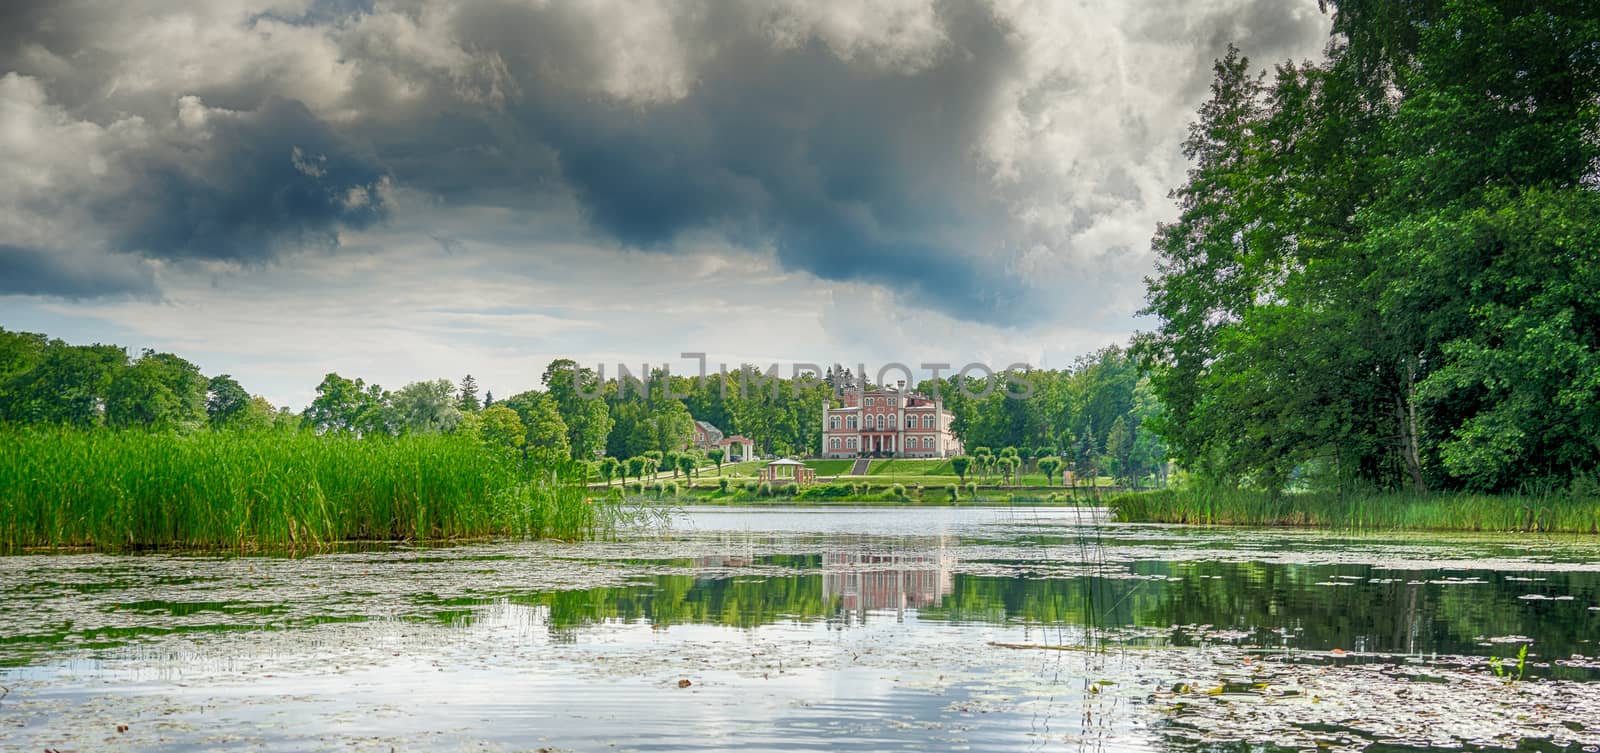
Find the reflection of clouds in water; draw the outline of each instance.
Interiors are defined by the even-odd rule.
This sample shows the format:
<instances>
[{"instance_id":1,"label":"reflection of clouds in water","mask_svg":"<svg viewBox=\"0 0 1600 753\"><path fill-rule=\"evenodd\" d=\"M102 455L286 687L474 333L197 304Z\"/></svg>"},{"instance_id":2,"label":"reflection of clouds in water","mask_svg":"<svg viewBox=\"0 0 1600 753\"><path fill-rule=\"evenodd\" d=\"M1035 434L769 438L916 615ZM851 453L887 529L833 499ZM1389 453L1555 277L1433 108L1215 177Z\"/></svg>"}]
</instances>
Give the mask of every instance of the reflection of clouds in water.
<instances>
[{"instance_id":1,"label":"reflection of clouds in water","mask_svg":"<svg viewBox=\"0 0 1600 753\"><path fill-rule=\"evenodd\" d=\"M1600 542L1555 538L1509 546L1485 537L1404 539L1086 523L1070 510L1022 511L945 508L850 512L782 511L771 516L735 510L694 513L687 525L616 541L511 543L284 558L62 556L0 558L1 658L29 665L0 669L0 683L15 688L4 709L28 725L0 728L0 749L97 748L111 717L194 748L222 733L248 745L313 748L458 750L466 740L508 748L571 747L747 748L968 746L975 750L1043 748L1143 749L1248 740L1306 742L1306 726L1355 719L1365 734L1415 739L1472 735L1506 744L1530 735L1595 742L1559 722L1593 717L1600 663L1589 608L1600 601ZM1532 638L1536 680L1508 688L1490 675L1485 656L1515 653L1509 636ZM1194 724L1191 729L1151 728L1162 719ZM1474 708L1474 719L1457 718L1450 709ZM122 737L135 750L154 738Z\"/></svg>"}]
</instances>

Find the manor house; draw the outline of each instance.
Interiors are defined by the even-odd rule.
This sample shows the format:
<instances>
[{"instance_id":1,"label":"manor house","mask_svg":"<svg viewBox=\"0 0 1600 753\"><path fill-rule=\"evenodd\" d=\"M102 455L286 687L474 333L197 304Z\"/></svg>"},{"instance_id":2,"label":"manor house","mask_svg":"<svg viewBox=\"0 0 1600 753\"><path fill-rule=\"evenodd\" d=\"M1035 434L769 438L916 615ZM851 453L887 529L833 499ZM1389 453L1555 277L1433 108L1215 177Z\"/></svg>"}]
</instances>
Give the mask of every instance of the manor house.
<instances>
[{"instance_id":1,"label":"manor house","mask_svg":"<svg viewBox=\"0 0 1600 753\"><path fill-rule=\"evenodd\" d=\"M822 419L822 457L834 458L892 454L897 457L948 457L963 454L964 450L960 441L950 430L954 415L937 399L906 390L902 380L895 389L845 390L842 407L824 407Z\"/></svg>"}]
</instances>

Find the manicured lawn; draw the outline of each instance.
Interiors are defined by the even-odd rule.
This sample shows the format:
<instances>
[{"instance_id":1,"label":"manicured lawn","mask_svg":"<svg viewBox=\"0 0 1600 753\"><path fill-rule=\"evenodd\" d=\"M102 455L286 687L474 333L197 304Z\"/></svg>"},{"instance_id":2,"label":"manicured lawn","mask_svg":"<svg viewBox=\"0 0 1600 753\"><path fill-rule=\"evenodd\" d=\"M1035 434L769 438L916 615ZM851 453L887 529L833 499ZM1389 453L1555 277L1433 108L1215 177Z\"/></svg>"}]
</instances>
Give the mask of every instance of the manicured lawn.
<instances>
[{"instance_id":1,"label":"manicured lawn","mask_svg":"<svg viewBox=\"0 0 1600 753\"><path fill-rule=\"evenodd\" d=\"M885 459L871 461L868 472L869 476L887 475L898 476L956 476L950 465L949 459L932 458L934 459Z\"/></svg>"},{"instance_id":2,"label":"manicured lawn","mask_svg":"<svg viewBox=\"0 0 1600 753\"><path fill-rule=\"evenodd\" d=\"M819 460L807 460L803 461L807 466L815 470L818 476L833 476L847 474L855 462L849 459L821 459Z\"/></svg>"}]
</instances>

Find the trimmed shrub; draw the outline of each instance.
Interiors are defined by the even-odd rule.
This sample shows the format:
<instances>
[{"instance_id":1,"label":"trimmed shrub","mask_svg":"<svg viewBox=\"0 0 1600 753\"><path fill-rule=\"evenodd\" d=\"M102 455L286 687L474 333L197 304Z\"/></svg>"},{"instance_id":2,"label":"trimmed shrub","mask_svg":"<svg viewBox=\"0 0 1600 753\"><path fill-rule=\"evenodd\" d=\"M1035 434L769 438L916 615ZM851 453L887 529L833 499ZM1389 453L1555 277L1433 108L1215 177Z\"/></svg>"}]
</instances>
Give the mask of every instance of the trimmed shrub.
<instances>
[{"instance_id":1,"label":"trimmed shrub","mask_svg":"<svg viewBox=\"0 0 1600 753\"><path fill-rule=\"evenodd\" d=\"M753 480L747 480L743 483L742 487L744 491L751 494L756 494L760 488L757 481Z\"/></svg>"},{"instance_id":2,"label":"trimmed shrub","mask_svg":"<svg viewBox=\"0 0 1600 753\"><path fill-rule=\"evenodd\" d=\"M764 482L759 483L758 492L759 496L766 497L771 497L773 493L773 488L770 482Z\"/></svg>"},{"instance_id":3,"label":"trimmed shrub","mask_svg":"<svg viewBox=\"0 0 1600 753\"><path fill-rule=\"evenodd\" d=\"M891 492L893 496L899 499L904 499L906 496L906 487L900 483L894 483L891 488Z\"/></svg>"},{"instance_id":4,"label":"trimmed shrub","mask_svg":"<svg viewBox=\"0 0 1600 753\"><path fill-rule=\"evenodd\" d=\"M719 477L717 480L717 486L720 492L727 493L730 486L730 482L728 478L724 477Z\"/></svg>"},{"instance_id":5,"label":"trimmed shrub","mask_svg":"<svg viewBox=\"0 0 1600 753\"><path fill-rule=\"evenodd\" d=\"M976 482L969 482L965 485L970 499L977 499L978 486Z\"/></svg>"}]
</instances>

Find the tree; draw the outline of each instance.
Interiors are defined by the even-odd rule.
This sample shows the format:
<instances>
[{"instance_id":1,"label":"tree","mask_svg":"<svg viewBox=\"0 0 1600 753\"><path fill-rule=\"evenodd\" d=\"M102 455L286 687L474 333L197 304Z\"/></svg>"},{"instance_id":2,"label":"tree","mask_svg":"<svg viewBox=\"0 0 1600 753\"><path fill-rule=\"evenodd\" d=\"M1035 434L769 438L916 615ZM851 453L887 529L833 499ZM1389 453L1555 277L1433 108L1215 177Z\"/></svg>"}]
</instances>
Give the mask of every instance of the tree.
<instances>
[{"instance_id":1,"label":"tree","mask_svg":"<svg viewBox=\"0 0 1600 753\"><path fill-rule=\"evenodd\" d=\"M960 482L965 483L966 479L966 475L972 463L972 458L965 456L955 456L950 459L951 468L958 476Z\"/></svg>"},{"instance_id":2,"label":"tree","mask_svg":"<svg viewBox=\"0 0 1600 753\"><path fill-rule=\"evenodd\" d=\"M663 454L661 466L671 470L675 479L679 474L679 468L678 459L681 453L671 450L667 450Z\"/></svg>"},{"instance_id":3,"label":"tree","mask_svg":"<svg viewBox=\"0 0 1600 753\"><path fill-rule=\"evenodd\" d=\"M724 450L720 448L712 448L706 452L707 456L716 466L719 477L721 474L721 466L726 454Z\"/></svg>"},{"instance_id":4,"label":"tree","mask_svg":"<svg viewBox=\"0 0 1600 753\"><path fill-rule=\"evenodd\" d=\"M1060 458L1052 456L1045 456L1038 459L1038 469L1045 474L1047 479L1047 485L1052 485L1055 472L1061 468L1063 462Z\"/></svg>"},{"instance_id":5,"label":"tree","mask_svg":"<svg viewBox=\"0 0 1600 753\"><path fill-rule=\"evenodd\" d=\"M607 440L613 425L606 402L598 397L589 398L584 395L598 395L601 391L598 377L589 369L581 368L572 359L556 359L548 365L540 380L553 399L568 431L568 445L574 458L592 459L607 450Z\"/></svg>"},{"instance_id":6,"label":"tree","mask_svg":"<svg viewBox=\"0 0 1600 753\"><path fill-rule=\"evenodd\" d=\"M480 404L477 396L478 386L476 381L471 374L467 374L459 384L459 396L457 406L460 411L467 412L480 410L484 406Z\"/></svg>"},{"instance_id":7,"label":"tree","mask_svg":"<svg viewBox=\"0 0 1600 753\"><path fill-rule=\"evenodd\" d=\"M1591 4L1516 4L1464 1L1436 3L1335 3L1334 43L1321 63L1282 66L1264 83L1234 51L1218 63L1212 92L1184 147L1194 166L1177 196L1180 218L1157 233L1158 270L1148 299L1161 325L1137 346L1165 410L1150 422L1175 458L1207 479L1280 490L1296 470L1312 463L1328 465L1340 490L1348 481L1381 488L1509 490L1528 483L1559 485L1600 465L1600 412L1600 303L1592 296L1600 210L1595 174L1600 145L1590 129L1600 103L1600 11Z\"/></svg>"},{"instance_id":8,"label":"tree","mask_svg":"<svg viewBox=\"0 0 1600 753\"><path fill-rule=\"evenodd\" d=\"M615 457L605 456L599 462L598 469L603 481L609 483L619 470L619 468L625 472L626 468Z\"/></svg>"},{"instance_id":9,"label":"tree","mask_svg":"<svg viewBox=\"0 0 1600 753\"><path fill-rule=\"evenodd\" d=\"M546 394L534 393L523 393L534 397L521 403L527 405L527 413L523 420L526 431L526 450L529 457L536 460L548 462L572 457L568 443L571 435L558 410L556 402Z\"/></svg>"},{"instance_id":10,"label":"tree","mask_svg":"<svg viewBox=\"0 0 1600 753\"><path fill-rule=\"evenodd\" d=\"M676 459L676 469L681 472L686 478L696 470L696 464L694 456L686 453L684 454L679 454Z\"/></svg>"},{"instance_id":11,"label":"tree","mask_svg":"<svg viewBox=\"0 0 1600 753\"><path fill-rule=\"evenodd\" d=\"M1000 457L1001 471L1007 484L1011 484L1013 479L1017 476L1019 470L1022 464L1021 458L1014 454Z\"/></svg>"},{"instance_id":12,"label":"tree","mask_svg":"<svg viewBox=\"0 0 1600 753\"><path fill-rule=\"evenodd\" d=\"M513 410L504 406L491 406L483 409L478 415L478 433L481 440L487 445L520 451L527 443L527 430L518 414Z\"/></svg>"},{"instance_id":13,"label":"tree","mask_svg":"<svg viewBox=\"0 0 1600 753\"><path fill-rule=\"evenodd\" d=\"M1114 474L1120 479L1130 484L1137 478L1138 473L1133 461L1135 443L1134 432L1128 425L1124 416L1118 416L1108 434L1106 451L1112 461Z\"/></svg>"},{"instance_id":14,"label":"tree","mask_svg":"<svg viewBox=\"0 0 1600 753\"><path fill-rule=\"evenodd\" d=\"M170 429L200 425L205 418L205 401L208 382L201 374L197 366L172 354L158 353L147 349L132 365L119 371L113 379L106 394L105 407L107 423L114 427L146 427L160 429Z\"/></svg>"},{"instance_id":15,"label":"tree","mask_svg":"<svg viewBox=\"0 0 1600 753\"><path fill-rule=\"evenodd\" d=\"M209 379L206 403L207 422L215 429L235 425L249 406L252 397L230 375L222 374Z\"/></svg>"},{"instance_id":16,"label":"tree","mask_svg":"<svg viewBox=\"0 0 1600 753\"><path fill-rule=\"evenodd\" d=\"M461 414L455 394L455 387L447 378L410 383L393 394L389 401L404 432L424 434L452 431L461 420Z\"/></svg>"},{"instance_id":17,"label":"tree","mask_svg":"<svg viewBox=\"0 0 1600 753\"><path fill-rule=\"evenodd\" d=\"M629 474L637 479L642 480L644 474L649 463L649 459L642 456L634 456L627 459L626 464L627 473L624 477L624 482Z\"/></svg>"},{"instance_id":18,"label":"tree","mask_svg":"<svg viewBox=\"0 0 1600 753\"><path fill-rule=\"evenodd\" d=\"M319 433L344 432L360 435L391 434L398 430L398 420L389 403L391 395L376 384L367 385L360 379L351 380L330 372L317 387L317 396L303 414L301 419L304 426Z\"/></svg>"},{"instance_id":19,"label":"tree","mask_svg":"<svg viewBox=\"0 0 1600 753\"><path fill-rule=\"evenodd\" d=\"M493 406L495 402L492 390L490 390L485 392L485 396L483 402L483 407L485 408Z\"/></svg>"}]
</instances>

